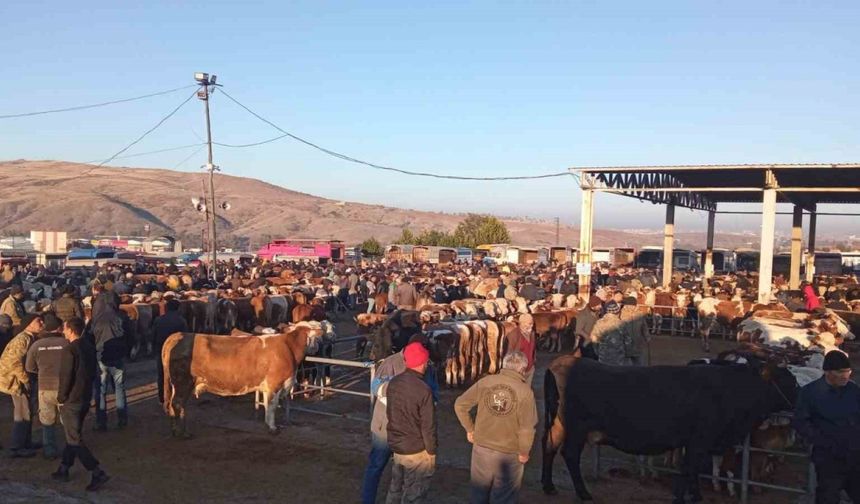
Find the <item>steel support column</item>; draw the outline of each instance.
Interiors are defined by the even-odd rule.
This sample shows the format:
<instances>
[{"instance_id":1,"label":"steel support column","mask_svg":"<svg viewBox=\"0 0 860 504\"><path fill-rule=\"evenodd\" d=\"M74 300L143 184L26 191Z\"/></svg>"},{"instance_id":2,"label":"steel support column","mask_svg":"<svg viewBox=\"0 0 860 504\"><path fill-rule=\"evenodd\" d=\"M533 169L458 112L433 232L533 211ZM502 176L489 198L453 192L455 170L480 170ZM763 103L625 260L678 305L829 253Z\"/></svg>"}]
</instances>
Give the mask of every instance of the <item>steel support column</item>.
<instances>
[{"instance_id":1,"label":"steel support column","mask_svg":"<svg viewBox=\"0 0 860 504\"><path fill-rule=\"evenodd\" d=\"M775 228L776 196L776 182L772 172L768 170L766 180L766 187L763 192L762 220L761 233L758 296L759 303L766 304L770 301L771 293Z\"/></svg>"},{"instance_id":2,"label":"steel support column","mask_svg":"<svg viewBox=\"0 0 860 504\"><path fill-rule=\"evenodd\" d=\"M594 191L592 190L589 177L583 173L581 217L580 232L579 257L578 261L582 266L577 265L578 273L578 292L580 298L587 301L591 294L590 290L592 255L593 205Z\"/></svg>"},{"instance_id":3,"label":"steel support column","mask_svg":"<svg viewBox=\"0 0 860 504\"><path fill-rule=\"evenodd\" d=\"M791 238L791 247L789 288L793 290L798 290L800 283L800 274L802 258L802 230L803 208L795 204L793 211L793 216Z\"/></svg>"},{"instance_id":4,"label":"steel support column","mask_svg":"<svg viewBox=\"0 0 860 504\"><path fill-rule=\"evenodd\" d=\"M666 214L664 231L663 258L662 287L667 288L670 286L672 280L674 237L674 227L675 205L670 203L666 207Z\"/></svg>"},{"instance_id":5,"label":"steel support column","mask_svg":"<svg viewBox=\"0 0 860 504\"><path fill-rule=\"evenodd\" d=\"M709 211L708 214L707 233L706 238L706 249L704 270L705 274L705 278L709 279L712 278L714 273L713 262L714 233L715 229L715 211Z\"/></svg>"},{"instance_id":6,"label":"steel support column","mask_svg":"<svg viewBox=\"0 0 860 504\"><path fill-rule=\"evenodd\" d=\"M805 281L812 283L814 276L815 249L816 239L816 227L817 213L814 211L818 208L812 208L809 219L808 253L807 251Z\"/></svg>"}]
</instances>

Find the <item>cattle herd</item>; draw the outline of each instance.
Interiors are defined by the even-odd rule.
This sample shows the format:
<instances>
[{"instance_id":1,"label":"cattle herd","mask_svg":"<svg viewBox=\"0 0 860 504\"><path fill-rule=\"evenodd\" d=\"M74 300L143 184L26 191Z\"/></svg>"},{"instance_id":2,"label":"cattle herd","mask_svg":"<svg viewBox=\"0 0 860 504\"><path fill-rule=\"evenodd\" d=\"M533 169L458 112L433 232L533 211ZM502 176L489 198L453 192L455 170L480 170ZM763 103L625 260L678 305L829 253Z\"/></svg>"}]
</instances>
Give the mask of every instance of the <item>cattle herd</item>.
<instances>
[{"instance_id":1,"label":"cattle herd","mask_svg":"<svg viewBox=\"0 0 860 504\"><path fill-rule=\"evenodd\" d=\"M580 499L590 498L579 469L579 458L586 442L611 445L629 453L652 456L685 449L674 496L698 495L697 471L705 457L716 456L713 473L737 474L733 447L752 431L754 445L783 448L791 437L785 422L762 423L770 414L791 409L798 388L819 376L823 354L854 338L860 318L860 289L854 277L819 279L814 286L823 307L815 311L804 310L802 293L789 290L780 277L775 280L770 304L755 303L755 277L743 273L703 279L677 273L668 289L656 285L654 272L622 268L596 278L590 292L601 302L631 298L652 332L682 333L700 338L706 356L713 334L737 341L737 349L685 366L607 366L581 356L589 341L576 329L579 316L593 304L579 297L572 265L496 266L478 263L439 265L372 262L357 266L276 263L230 264L217 284L206 280L203 270L163 266L146 272L107 266L85 275L40 271L23 279L28 310L50 310L52 298L74 285L87 314L91 281L108 282L120 298L130 359L153 355L153 320L164 312L167 299L176 298L190 332L173 334L156 357L164 360L165 407L179 436L185 433L185 403L192 394L240 395L255 392L262 396L268 429L276 430L274 414L281 396L293 388L297 370L307 355L329 356L337 338L334 324L352 317L357 329L356 358L378 360L404 347L415 335L424 335L440 382L449 387L464 387L486 374L499 372L505 352L517 347L518 321L527 314L531 317L539 349L560 353L544 377L545 411L543 490L553 494L552 461L558 451L564 456ZM773 470L773 459L763 456L752 465L760 479ZM414 289L414 295L403 299L401 292ZM326 371L312 379L325 379Z\"/></svg>"}]
</instances>

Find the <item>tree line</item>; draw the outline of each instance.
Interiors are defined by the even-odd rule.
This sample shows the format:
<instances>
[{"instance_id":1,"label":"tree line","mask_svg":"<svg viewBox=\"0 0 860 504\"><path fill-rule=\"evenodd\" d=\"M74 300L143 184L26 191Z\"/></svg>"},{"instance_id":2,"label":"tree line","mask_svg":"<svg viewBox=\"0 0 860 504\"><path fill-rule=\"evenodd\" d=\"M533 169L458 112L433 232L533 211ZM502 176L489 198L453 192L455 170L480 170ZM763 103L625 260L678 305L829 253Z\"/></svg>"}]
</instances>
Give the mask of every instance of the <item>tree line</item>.
<instances>
[{"instance_id":1,"label":"tree line","mask_svg":"<svg viewBox=\"0 0 860 504\"><path fill-rule=\"evenodd\" d=\"M451 232L426 229L417 234L408 228L404 228L400 236L393 242L400 244L434 246L476 248L480 244L505 243L510 243L510 235L504 222L495 217L474 214L470 214ZM363 242L360 246L365 255L381 255L384 251L381 243L376 238L372 237Z\"/></svg>"}]
</instances>

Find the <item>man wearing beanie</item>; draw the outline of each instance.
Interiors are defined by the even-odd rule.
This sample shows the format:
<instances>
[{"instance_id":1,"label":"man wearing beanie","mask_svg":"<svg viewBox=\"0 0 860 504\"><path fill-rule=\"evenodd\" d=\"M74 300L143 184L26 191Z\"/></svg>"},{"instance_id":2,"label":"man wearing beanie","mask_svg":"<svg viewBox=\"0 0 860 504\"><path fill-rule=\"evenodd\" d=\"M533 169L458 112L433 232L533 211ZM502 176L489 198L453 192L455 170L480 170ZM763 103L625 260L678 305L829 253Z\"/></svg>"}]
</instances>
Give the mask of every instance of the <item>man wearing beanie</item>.
<instances>
[{"instance_id":1,"label":"man wearing beanie","mask_svg":"<svg viewBox=\"0 0 860 504\"><path fill-rule=\"evenodd\" d=\"M606 314L596 323L592 333L592 342L597 348L597 353L599 362L612 365L629 365L624 349L632 347L632 339L629 332L620 317L621 308L615 301L609 301L605 306Z\"/></svg>"},{"instance_id":2,"label":"man wearing beanie","mask_svg":"<svg viewBox=\"0 0 860 504\"><path fill-rule=\"evenodd\" d=\"M455 401L455 414L466 432L468 441L472 444L470 504L513 504L517 502L525 464L528 460L533 443L538 416L533 392L524 375L529 363L527 356L520 351L513 351L504 356L501 373L482 378ZM472 410L477 410L473 419Z\"/></svg>"},{"instance_id":3,"label":"man wearing beanie","mask_svg":"<svg viewBox=\"0 0 860 504\"><path fill-rule=\"evenodd\" d=\"M43 329L38 338L30 347L27 353L25 368L28 373L38 374L38 414L42 429L43 456L52 460L57 458L56 433L56 425L58 410L57 392L59 383L60 364L63 349L69 344L62 334L62 323L58 317L50 314L45 314Z\"/></svg>"},{"instance_id":4,"label":"man wearing beanie","mask_svg":"<svg viewBox=\"0 0 860 504\"><path fill-rule=\"evenodd\" d=\"M23 291L20 285L13 285L10 290L9 295L2 303L0 306L0 313L7 315L11 318L13 325L17 326L21 324L25 314L22 304L24 297Z\"/></svg>"},{"instance_id":5,"label":"man wearing beanie","mask_svg":"<svg viewBox=\"0 0 860 504\"><path fill-rule=\"evenodd\" d=\"M429 351L419 342L414 342L407 345L403 351L406 371L392 379L387 388L388 443L394 455L394 463L389 491L385 504L416 503L424 502L428 492L431 479L435 469L435 457L437 445L435 410L431 389L424 381L423 376L426 370L429 358Z\"/></svg>"},{"instance_id":6,"label":"man wearing beanie","mask_svg":"<svg viewBox=\"0 0 860 504\"><path fill-rule=\"evenodd\" d=\"M824 376L802 388L799 394L793 422L795 428L813 447L812 460L815 465L817 477L816 504L839 504L841 490L845 490L853 502L860 502L860 388L850 380L852 370L847 355L839 350L832 350L826 354L823 365Z\"/></svg>"}]
</instances>

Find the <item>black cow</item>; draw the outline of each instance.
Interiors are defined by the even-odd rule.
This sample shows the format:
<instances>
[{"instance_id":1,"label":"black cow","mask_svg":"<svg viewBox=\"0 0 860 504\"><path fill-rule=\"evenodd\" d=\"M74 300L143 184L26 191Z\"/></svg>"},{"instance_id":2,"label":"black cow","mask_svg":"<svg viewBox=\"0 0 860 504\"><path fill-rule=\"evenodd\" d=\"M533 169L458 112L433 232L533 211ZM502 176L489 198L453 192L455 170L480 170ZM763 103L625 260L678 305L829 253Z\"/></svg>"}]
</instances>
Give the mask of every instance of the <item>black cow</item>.
<instances>
[{"instance_id":1,"label":"black cow","mask_svg":"<svg viewBox=\"0 0 860 504\"><path fill-rule=\"evenodd\" d=\"M674 503L682 503L688 491L694 502L701 501L697 475L710 459L709 454L719 453L736 444L770 413L792 408L797 394L797 383L788 370L774 365L750 366L741 365L625 367L608 366L591 360L565 355L554 360L545 376L545 429L542 442L543 454L542 485L547 494L557 493L551 478L553 460L560 446L578 496L583 500L592 500L580 472L580 455L587 440L611 446L630 454L657 455L679 448L686 448L680 475L676 477L673 487Z\"/></svg>"}]
</instances>

